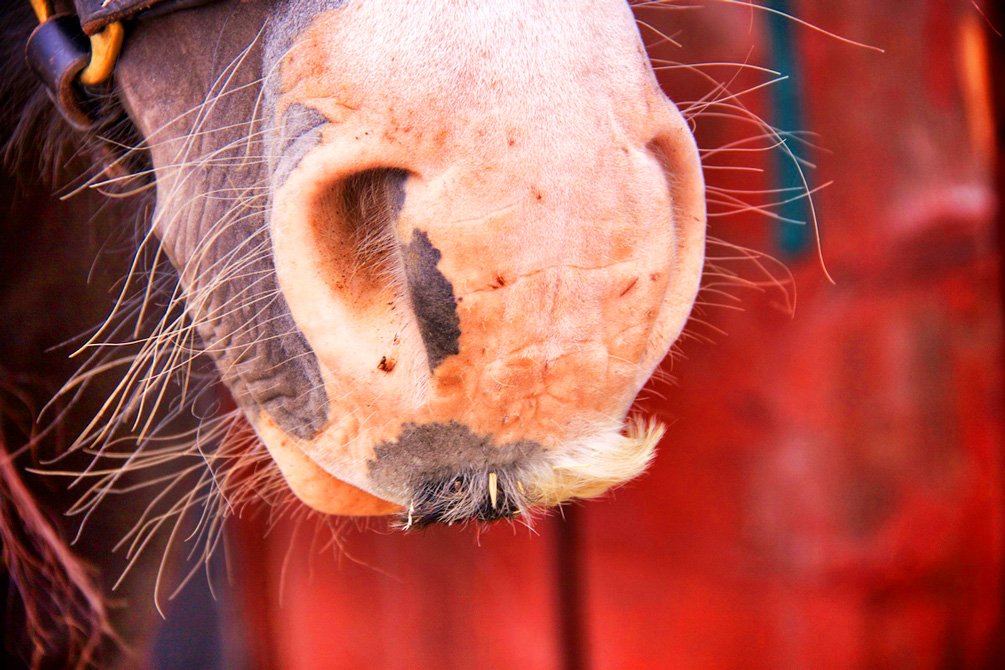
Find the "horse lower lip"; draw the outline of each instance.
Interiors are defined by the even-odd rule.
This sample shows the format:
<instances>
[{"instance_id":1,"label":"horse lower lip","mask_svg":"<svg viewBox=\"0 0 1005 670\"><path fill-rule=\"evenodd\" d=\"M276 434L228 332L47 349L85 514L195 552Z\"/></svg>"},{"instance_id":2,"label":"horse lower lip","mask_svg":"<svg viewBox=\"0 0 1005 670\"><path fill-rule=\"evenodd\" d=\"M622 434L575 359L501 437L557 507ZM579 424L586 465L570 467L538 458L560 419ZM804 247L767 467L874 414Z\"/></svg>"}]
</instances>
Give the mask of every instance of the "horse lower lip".
<instances>
[{"instance_id":1,"label":"horse lower lip","mask_svg":"<svg viewBox=\"0 0 1005 670\"><path fill-rule=\"evenodd\" d=\"M437 523L449 525L471 521L488 522L511 519L530 507L524 496L524 487L516 480L504 476L500 487L499 473L493 471L486 473L468 473L439 480L435 479L425 480L419 485L406 513L402 515L405 529L420 528Z\"/></svg>"}]
</instances>

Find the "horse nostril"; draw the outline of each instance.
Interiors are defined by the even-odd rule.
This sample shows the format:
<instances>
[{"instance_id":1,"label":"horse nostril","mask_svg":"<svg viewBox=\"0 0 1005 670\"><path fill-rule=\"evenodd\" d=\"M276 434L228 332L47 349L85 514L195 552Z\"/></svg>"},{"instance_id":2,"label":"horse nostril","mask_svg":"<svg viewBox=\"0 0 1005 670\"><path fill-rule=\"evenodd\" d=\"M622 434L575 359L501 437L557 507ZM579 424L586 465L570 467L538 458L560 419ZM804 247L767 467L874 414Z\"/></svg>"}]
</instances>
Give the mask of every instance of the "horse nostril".
<instances>
[{"instance_id":1,"label":"horse nostril","mask_svg":"<svg viewBox=\"0 0 1005 670\"><path fill-rule=\"evenodd\" d=\"M451 476L425 479L416 488L411 502L403 520L404 529L421 528L437 523L450 524L471 521L490 522L514 517L526 509L527 505L522 484L507 471L478 472L469 471Z\"/></svg>"},{"instance_id":2,"label":"horse nostril","mask_svg":"<svg viewBox=\"0 0 1005 670\"><path fill-rule=\"evenodd\" d=\"M325 244L326 257L336 261L325 268L326 274L339 286L352 287L357 294L385 287L396 274L398 242L394 232L394 224L404 200L404 184L408 173L398 169L385 168L368 170L350 175L336 183L330 191L317 202L314 223L318 241Z\"/></svg>"}]
</instances>

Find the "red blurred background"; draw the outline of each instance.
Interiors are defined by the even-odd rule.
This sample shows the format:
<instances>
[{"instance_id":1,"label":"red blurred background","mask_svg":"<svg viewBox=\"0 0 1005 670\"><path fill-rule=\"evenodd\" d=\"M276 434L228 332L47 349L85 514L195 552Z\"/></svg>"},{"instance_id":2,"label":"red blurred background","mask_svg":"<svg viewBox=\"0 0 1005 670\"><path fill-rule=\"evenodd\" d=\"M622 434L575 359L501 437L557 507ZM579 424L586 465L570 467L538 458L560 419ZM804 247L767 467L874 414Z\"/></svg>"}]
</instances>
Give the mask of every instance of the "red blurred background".
<instances>
[{"instance_id":1,"label":"red blurred background","mask_svg":"<svg viewBox=\"0 0 1005 670\"><path fill-rule=\"evenodd\" d=\"M1005 42L993 26L1005 27L1005 14L971 0L804 0L769 4L823 30L761 10L714 2L697 9L637 6L641 29L667 92L691 117L706 160L710 205L709 270L696 319L665 369L674 380L651 383L638 406L671 424L652 470L603 501L572 505L533 527L446 528L405 535L345 524L334 542L311 526L285 522L264 536L260 522L235 523L232 574L238 589L227 625L227 667L298 668L1004 668L1002 549L1003 545L1001 220L997 205L1002 189L997 150L1002 144ZM813 195L823 257L818 253L806 188L789 150L799 157ZM813 131L773 136L751 120L758 115L784 131ZM765 87L776 75L741 64L765 66L789 77Z\"/></svg>"}]
</instances>

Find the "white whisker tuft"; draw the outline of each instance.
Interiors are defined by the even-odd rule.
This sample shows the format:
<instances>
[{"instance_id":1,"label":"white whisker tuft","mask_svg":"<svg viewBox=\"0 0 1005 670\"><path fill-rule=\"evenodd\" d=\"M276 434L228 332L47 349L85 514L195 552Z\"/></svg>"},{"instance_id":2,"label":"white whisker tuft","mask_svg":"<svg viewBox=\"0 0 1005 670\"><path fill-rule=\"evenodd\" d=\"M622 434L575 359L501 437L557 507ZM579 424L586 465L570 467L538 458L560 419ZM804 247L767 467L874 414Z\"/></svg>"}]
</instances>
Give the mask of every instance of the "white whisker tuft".
<instances>
[{"instance_id":1,"label":"white whisker tuft","mask_svg":"<svg viewBox=\"0 0 1005 670\"><path fill-rule=\"evenodd\" d=\"M591 437L564 444L561 448L550 450L546 461L549 469L538 474L538 478L530 482L529 498L537 505L552 506L571 500L596 497L642 474L653 460L657 445L665 434L665 427L655 420L632 415L621 430L608 430Z\"/></svg>"}]
</instances>

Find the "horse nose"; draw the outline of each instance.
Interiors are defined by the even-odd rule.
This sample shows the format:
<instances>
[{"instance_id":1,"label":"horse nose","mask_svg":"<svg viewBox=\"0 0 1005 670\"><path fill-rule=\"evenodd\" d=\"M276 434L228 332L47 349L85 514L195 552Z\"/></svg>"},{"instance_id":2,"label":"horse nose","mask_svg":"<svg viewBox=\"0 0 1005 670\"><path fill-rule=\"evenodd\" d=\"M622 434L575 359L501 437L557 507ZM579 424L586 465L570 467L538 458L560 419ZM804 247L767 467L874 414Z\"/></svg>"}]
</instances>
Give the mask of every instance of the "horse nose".
<instances>
[{"instance_id":1,"label":"horse nose","mask_svg":"<svg viewBox=\"0 0 1005 670\"><path fill-rule=\"evenodd\" d=\"M615 31L587 32L608 38L615 59L602 69L578 56L578 39L549 48L550 58L533 58L507 41L458 67L449 50L436 47L419 58L406 41L376 53L338 22L321 21L279 67L275 121L281 131L271 153L269 228L276 278L298 329L318 361L330 410L323 431L295 446L328 473L413 512L413 523L503 517L524 506L523 485L534 503L554 504L586 490L592 494L638 472L650 451L629 449L618 430L635 396L681 330L697 290L704 233L703 187L696 148L684 120L659 90L644 57L630 12L618 5L624 24ZM594 26L594 13L542 3L558 22ZM503 2L500 27L524 20ZM392 459L388 445L404 441L411 447ZM276 433L265 442L277 444L290 438ZM458 54L476 45L462 40ZM377 5L355 5L364 14Z\"/></svg>"}]
</instances>

